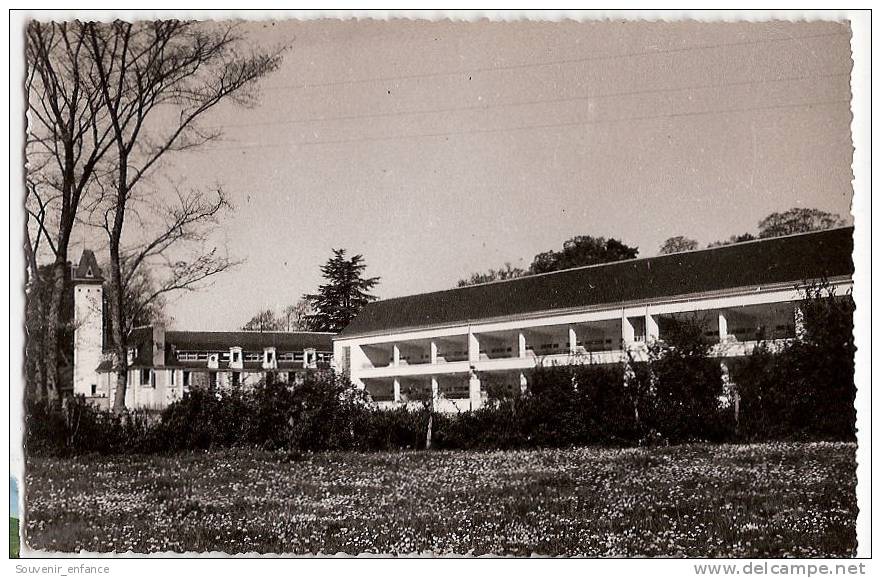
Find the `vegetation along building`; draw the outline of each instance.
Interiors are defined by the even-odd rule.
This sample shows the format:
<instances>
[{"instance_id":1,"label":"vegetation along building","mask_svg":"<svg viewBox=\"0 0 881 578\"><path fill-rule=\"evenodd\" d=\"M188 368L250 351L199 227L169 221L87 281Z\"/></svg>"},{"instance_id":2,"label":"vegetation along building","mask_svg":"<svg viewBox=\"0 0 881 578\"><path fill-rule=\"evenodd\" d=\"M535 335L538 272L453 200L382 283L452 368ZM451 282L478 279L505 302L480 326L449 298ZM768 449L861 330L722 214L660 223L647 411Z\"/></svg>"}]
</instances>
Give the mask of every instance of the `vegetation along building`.
<instances>
[{"instance_id":1,"label":"vegetation along building","mask_svg":"<svg viewBox=\"0 0 881 578\"><path fill-rule=\"evenodd\" d=\"M707 336L717 342L711 350L727 372L727 365L750 352L761 339L775 344L795 337L799 331L799 302L806 295L798 288L821 279L827 281L840 296L852 287L852 226L822 231L740 243L720 247L585 267L379 301L370 304L333 340L335 363L380 404L390 406L416 400L433 399L436 409L450 411L477 409L485 400L489 384L508 389L515 395L527 387L528 370L540 364L605 363L647 359L647 343L663 337L673 321L687 317L703 321Z\"/></svg>"},{"instance_id":2,"label":"vegetation along building","mask_svg":"<svg viewBox=\"0 0 881 578\"><path fill-rule=\"evenodd\" d=\"M332 352L332 334L315 332L231 332L167 331L163 326L146 326L133 329L128 338L128 379L126 393L126 407L161 409L195 388L216 389L253 385L260 381L295 382L305 372L330 367ZM103 280L93 252L86 250L72 276L74 295L74 394L82 395L97 405L107 408L111 407L116 385L116 378L103 318Z\"/></svg>"}]
</instances>

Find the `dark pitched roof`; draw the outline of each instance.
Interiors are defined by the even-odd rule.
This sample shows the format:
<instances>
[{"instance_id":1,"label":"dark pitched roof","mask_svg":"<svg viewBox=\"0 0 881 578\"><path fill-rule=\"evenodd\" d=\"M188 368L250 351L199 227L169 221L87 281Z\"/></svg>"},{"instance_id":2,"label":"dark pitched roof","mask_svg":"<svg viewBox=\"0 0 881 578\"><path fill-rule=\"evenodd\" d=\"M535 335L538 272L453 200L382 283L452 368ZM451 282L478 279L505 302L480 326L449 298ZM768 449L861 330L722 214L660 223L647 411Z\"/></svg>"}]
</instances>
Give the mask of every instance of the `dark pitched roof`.
<instances>
[{"instance_id":1,"label":"dark pitched roof","mask_svg":"<svg viewBox=\"0 0 881 578\"><path fill-rule=\"evenodd\" d=\"M102 272L98 265L94 252L86 248L83 252L79 263L75 269L73 275L73 280L93 280L97 282L103 281Z\"/></svg>"},{"instance_id":2,"label":"dark pitched roof","mask_svg":"<svg viewBox=\"0 0 881 578\"><path fill-rule=\"evenodd\" d=\"M457 324L531 313L631 302L739 288L801 282L805 280L852 275L853 226L829 230L747 242L714 248L591 266L448 290L377 301L367 306L337 337L352 337L420 327Z\"/></svg>"},{"instance_id":3,"label":"dark pitched roof","mask_svg":"<svg viewBox=\"0 0 881 578\"><path fill-rule=\"evenodd\" d=\"M202 351L224 351L234 346L238 346L247 351L262 351L264 347L274 347L279 351L298 351L311 348L321 351L333 351L332 339L333 334L329 333L309 332L251 332L247 331L229 332L166 331L165 339L167 344L173 345L179 350Z\"/></svg>"}]
</instances>

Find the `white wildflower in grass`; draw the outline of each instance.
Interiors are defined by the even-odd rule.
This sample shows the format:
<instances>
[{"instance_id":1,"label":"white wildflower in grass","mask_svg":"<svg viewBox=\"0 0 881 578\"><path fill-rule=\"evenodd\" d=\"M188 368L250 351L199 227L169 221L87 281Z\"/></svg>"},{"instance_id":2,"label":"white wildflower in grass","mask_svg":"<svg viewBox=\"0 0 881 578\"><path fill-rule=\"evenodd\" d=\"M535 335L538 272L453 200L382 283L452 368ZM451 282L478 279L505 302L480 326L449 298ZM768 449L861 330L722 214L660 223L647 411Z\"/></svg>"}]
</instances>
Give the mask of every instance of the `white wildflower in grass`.
<instances>
[{"instance_id":1,"label":"white wildflower in grass","mask_svg":"<svg viewBox=\"0 0 881 578\"><path fill-rule=\"evenodd\" d=\"M856 550L855 447L842 443L752 445L689 445L647 449L584 448L480 452L460 451L314 454L296 463L282 463L271 453L231 450L163 456L121 456L104 458L28 459L26 540L32 548L66 552L82 550L116 552L206 551L311 554L346 553L480 555L818 557L853 556Z\"/></svg>"}]
</instances>

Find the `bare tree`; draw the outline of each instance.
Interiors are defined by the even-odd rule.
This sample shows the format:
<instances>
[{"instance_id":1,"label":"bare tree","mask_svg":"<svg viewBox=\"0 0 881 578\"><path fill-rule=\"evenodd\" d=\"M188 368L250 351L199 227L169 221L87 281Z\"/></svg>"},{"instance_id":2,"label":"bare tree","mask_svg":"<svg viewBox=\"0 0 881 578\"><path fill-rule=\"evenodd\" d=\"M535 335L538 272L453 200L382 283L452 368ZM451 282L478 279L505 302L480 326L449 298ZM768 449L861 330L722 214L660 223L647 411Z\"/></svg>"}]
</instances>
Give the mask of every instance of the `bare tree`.
<instances>
[{"instance_id":1,"label":"bare tree","mask_svg":"<svg viewBox=\"0 0 881 578\"><path fill-rule=\"evenodd\" d=\"M95 71L86 55L86 39L84 27L78 23L43 23L32 21L26 29L26 89L28 120L26 139L26 253L30 294L37 298L45 294L47 303L34 304L44 311L39 355L46 359L38 378L41 382L38 392L53 400L59 397L59 335L70 239L80 208L96 174L100 173L102 160L112 144L110 126L103 122L108 114L100 108L100 93L86 81ZM48 258L52 265L47 269L36 266L41 257ZM48 285L48 291L32 291L42 284Z\"/></svg>"},{"instance_id":2,"label":"bare tree","mask_svg":"<svg viewBox=\"0 0 881 578\"><path fill-rule=\"evenodd\" d=\"M142 267L130 278L125 288L123 320L124 325L123 330L126 335L135 327L157 324L163 324L167 323L165 294L161 290L163 285L155 279L150 269ZM109 310L109 305L114 298L112 286L104 294L104 307ZM105 334L112 335L112 321L105 316ZM105 263L103 270L109 270Z\"/></svg>"},{"instance_id":3,"label":"bare tree","mask_svg":"<svg viewBox=\"0 0 881 578\"><path fill-rule=\"evenodd\" d=\"M204 114L225 100L246 106L254 103L252 90L257 80L277 68L281 51L242 53L244 41L235 25L170 21L146 21L134 23L117 21L110 23L85 23L89 58L94 66L90 81L100 94L100 108L109 120L113 144L112 170L99 180L102 195L91 211L108 235L110 258L110 284L113 296L110 306L117 380L113 405L114 411L123 411L127 384L126 341L124 317L126 287L141 266L149 260L164 262L169 272L165 292L196 287L198 283L229 268L233 263L212 247L205 247L206 234L202 225L212 222L229 206L220 188L212 195L201 192L179 193L170 201L154 189L148 177L170 152L192 149L220 137L219 130L204 130L197 123ZM137 218L139 209L146 207L161 214L163 207L169 207L157 233L148 237L144 232L135 247L124 246L127 219L139 225L149 220ZM200 248L188 258L173 258L171 248L183 242Z\"/></svg>"},{"instance_id":4,"label":"bare tree","mask_svg":"<svg viewBox=\"0 0 881 578\"><path fill-rule=\"evenodd\" d=\"M267 332L279 331L282 323L271 309L265 309L256 314L240 328L244 331Z\"/></svg>"},{"instance_id":5,"label":"bare tree","mask_svg":"<svg viewBox=\"0 0 881 578\"><path fill-rule=\"evenodd\" d=\"M285 331L309 331L309 323L308 318L313 312L309 301L301 298L294 304L285 306L282 312L281 319Z\"/></svg>"}]
</instances>

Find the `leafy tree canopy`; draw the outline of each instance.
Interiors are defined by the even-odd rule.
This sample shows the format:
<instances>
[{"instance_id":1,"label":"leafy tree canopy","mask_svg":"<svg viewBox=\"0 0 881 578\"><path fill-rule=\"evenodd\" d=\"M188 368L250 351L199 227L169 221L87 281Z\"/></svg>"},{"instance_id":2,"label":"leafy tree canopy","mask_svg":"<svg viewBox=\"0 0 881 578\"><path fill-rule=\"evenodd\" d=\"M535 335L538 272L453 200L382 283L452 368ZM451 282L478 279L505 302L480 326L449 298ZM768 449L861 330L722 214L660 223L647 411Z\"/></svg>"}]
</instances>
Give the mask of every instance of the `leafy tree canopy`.
<instances>
[{"instance_id":1,"label":"leafy tree canopy","mask_svg":"<svg viewBox=\"0 0 881 578\"><path fill-rule=\"evenodd\" d=\"M828 229L844 225L844 221L839 215L811 208L801 208L795 207L783 212L773 212L758 223L759 233L759 238L767 238Z\"/></svg>"},{"instance_id":2,"label":"leafy tree canopy","mask_svg":"<svg viewBox=\"0 0 881 578\"><path fill-rule=\"evenodd\" d=\"M495 281L511 279L520 277L527 275L527 271L518 267L514 267L509 263L505 263L504 268L494 269L490 269L484 273L473 273L469 278L459 280L456 287L462 287Z\"/></svg>"},{"instance_id":3,"label":"leafy tree canopy","mask_svg":"<svg viewBox=\"0 0 881 578\"><path fill-rule=\"evenodd\" d=\"M717 241L711 243L706 247L711 248L733 244L749 241L755 240L756 238L753 234L749 233L742 233L744 234L734 235L730 236L727 240Z\"/></svg>"},{"instance_id":4,"label":"leafy tree canopy","mask_svg":"<svg viewBox=\"0 0 881 578\"><path fill-rule=\"evenodd\" d=\"M550 272L582 266L632 259L636 258L638 254L638 248L628 246L619 240L614 238L583 236L576 236L564 242L562 251L548 251L536 255L529 269L531 274Z\"/></svg>"},{"instance_id":5,"label":"leafy tree canopy","mask_svg":"<svg viewBox=\"0 0 881 578\"><path fill-rule=\"evenodd\" d=\"M710 248L759 239L770 238L793 234L824 230L845 225L845 220L839 215L812 208L801 208L795 207L785 211L772 213L758 222L758 236L748 233L733 235L727 240L712 242L707 246Z\"/></svg>"},{"instance_id":6,"label":"leafy tree canopy","mask_svg":"<svg viewBox=\"0 0 881 578\"><path fill-rule=\"evenodd\" d=\"M698 242L695 240L681 235L668 238L662 244L659 250L659 254L670 254L679 252L696 250L698 247Z\"/></svg>"}]
</instances>

